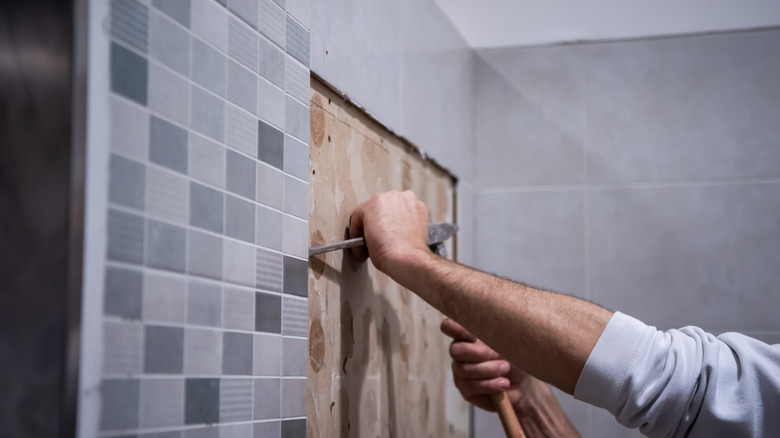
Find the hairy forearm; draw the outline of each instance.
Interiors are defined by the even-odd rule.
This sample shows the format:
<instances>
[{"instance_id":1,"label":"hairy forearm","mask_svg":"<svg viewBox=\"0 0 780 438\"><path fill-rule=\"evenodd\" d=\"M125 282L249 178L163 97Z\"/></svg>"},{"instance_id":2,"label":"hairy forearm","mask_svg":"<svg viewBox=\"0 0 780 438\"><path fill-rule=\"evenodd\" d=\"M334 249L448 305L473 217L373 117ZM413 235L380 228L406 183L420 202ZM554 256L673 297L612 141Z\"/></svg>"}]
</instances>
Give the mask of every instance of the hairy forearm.
<instances>
[{"instance_id":1,"label":"hairy forearm","mask_svg":"<svg viewBox=\"0 0 780 438\"><path fill-rule=\"evenodd\" d=\"M536 289L499 278L433 255L418 251L398 258L382 268L396 281L408 288L448 316L457 321L503 356L532 375L571 394L587 359L613 313L598 306L575 298Z\"/></svg>"}]
</instances>

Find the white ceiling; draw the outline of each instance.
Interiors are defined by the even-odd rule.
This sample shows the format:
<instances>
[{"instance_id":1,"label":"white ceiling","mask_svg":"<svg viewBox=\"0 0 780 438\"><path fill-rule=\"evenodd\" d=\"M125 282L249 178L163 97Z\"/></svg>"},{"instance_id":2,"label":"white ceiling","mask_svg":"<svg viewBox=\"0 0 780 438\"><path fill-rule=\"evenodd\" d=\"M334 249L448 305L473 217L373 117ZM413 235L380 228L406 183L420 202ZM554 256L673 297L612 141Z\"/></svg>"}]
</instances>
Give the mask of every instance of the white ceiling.
<instances>
[{"instance_id":1,"label":"white ceiling","mask_svg":"<svg viewBox=\"0 0 780 438\"><path fill-rule=\"evenodd\" d=\"M477 48L549 44L565 42L619 39L756 28L780 25L780 0L600 0L578 1L544 0L435 0L471 46Z\"/></svg>"}]
</instances>

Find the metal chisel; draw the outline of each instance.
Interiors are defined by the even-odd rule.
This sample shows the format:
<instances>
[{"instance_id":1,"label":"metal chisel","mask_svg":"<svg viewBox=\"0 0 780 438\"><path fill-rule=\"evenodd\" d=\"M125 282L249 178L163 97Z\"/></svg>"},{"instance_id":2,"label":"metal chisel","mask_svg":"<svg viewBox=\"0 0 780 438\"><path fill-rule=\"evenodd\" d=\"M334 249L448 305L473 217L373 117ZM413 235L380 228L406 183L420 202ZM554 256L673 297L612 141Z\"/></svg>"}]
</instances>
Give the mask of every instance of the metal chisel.
<instances>
[{"instance_id":1,"label":"metal chisel","mask_svg":"<svg viewBox=\"0 0 780 438\"><path fill-rule=\"evenodd\" d=\"M441 256L446 256L446 250L443 244L446 240L453 236L459 229L457 225L446 223L434 223L428 225L428 239L427 244L431 250ZM359 237L309 249L309 257L331 251L350 248L367 244L364 237Z\"/></svg>"}]
</instances>

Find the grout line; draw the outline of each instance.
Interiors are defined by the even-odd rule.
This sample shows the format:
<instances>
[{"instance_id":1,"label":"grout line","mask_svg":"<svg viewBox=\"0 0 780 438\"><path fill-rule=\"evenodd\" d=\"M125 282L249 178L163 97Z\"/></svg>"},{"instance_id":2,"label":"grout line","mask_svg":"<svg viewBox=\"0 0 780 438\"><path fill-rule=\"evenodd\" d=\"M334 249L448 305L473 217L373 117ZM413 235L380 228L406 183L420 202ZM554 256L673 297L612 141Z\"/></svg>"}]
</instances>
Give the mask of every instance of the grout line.
<instances>
[{"instance_id":1,"label":"grout line","mask_svg":"<svg viewBox=\"0 0 780 438\"><path fill-rule=\"evenodd\" d=\"M522 185L510 186L492 186L475 188L476 192L480 194L511 193L538 192L563 191L574 191L586 189L592 191L624 190L639 189L670 188L709 187L772 184L780 184L780 177L751 177L749 178L735 178L691 180L649 181L629 182L591 182L555 184Z\"/></svg>"},{"instance_id":2,"label":"grout line","mask_svg":"<svg viewBox=\"0 0 780 438\"><path fill-rule=\"evenodd\" d=\"M166 427L159 427L128 429L124 429L106 432L100 431L98 436L101 438L124 437L129 433L133 435L139 434L172 432L177 432L201 429L210 429L230 425L240 425L251 424L249 425L268 423L289 421L298 420L306 420L305 416L290 417L280 418L274 418L259 420L254 420L234 422L220 422L207 424L203 423L192 425L185 425Z\"/></svg>"}]
</instances>

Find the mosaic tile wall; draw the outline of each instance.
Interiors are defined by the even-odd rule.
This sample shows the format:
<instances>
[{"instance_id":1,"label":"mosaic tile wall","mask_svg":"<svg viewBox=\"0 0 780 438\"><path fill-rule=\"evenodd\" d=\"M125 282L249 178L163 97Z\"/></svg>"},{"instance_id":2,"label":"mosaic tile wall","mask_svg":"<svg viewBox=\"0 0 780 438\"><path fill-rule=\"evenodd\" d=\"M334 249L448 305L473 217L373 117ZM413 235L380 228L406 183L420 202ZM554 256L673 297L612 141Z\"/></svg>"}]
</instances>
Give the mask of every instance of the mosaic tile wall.
<instances>
[{"instance_id":1,"label":"mosaic tile wall","mask_svg":"<svg viewBox=\"0 0 780 438\"><path fill-rule=\"evenodd\" d=\"M104 345L100 437L132 436L176 438L215 437L304 437L307 345L307 286L309 134L309 31L285 11L284 1L259 0L113 0L110 5L110 173L103 329Z\"/></svg>"}]
</instances>

